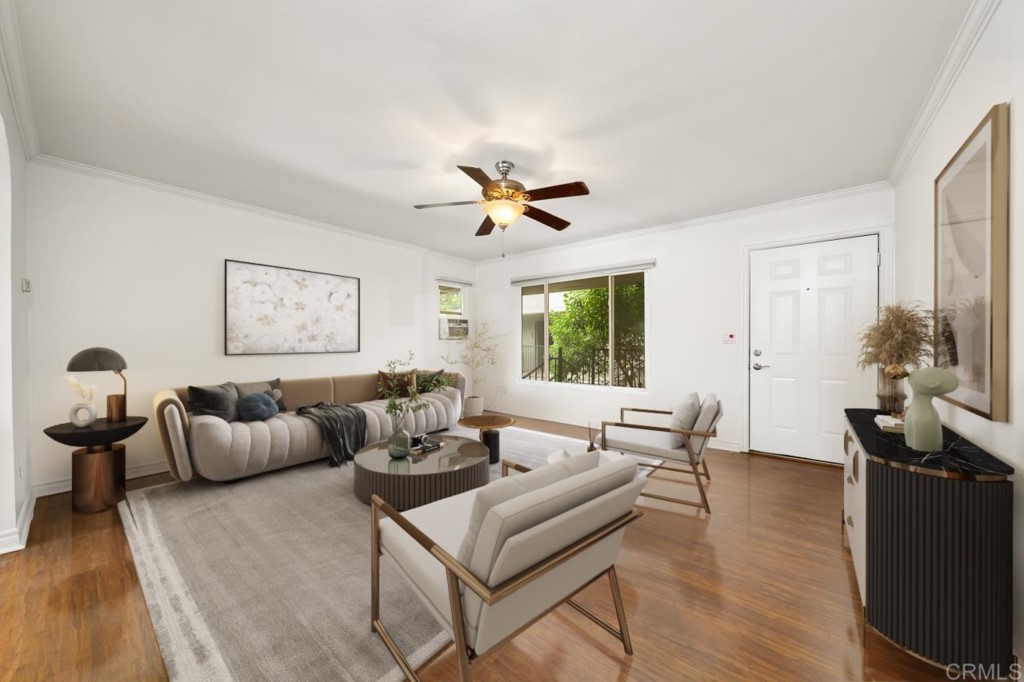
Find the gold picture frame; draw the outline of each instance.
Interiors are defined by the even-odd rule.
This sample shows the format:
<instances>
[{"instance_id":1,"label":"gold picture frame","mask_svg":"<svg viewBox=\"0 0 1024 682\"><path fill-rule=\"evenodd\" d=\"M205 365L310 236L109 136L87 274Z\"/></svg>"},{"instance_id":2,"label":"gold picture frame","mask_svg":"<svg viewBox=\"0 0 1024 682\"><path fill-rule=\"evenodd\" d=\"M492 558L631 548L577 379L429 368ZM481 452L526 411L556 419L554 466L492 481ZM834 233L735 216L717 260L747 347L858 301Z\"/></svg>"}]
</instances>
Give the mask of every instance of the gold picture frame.
<instances>
[{"instance_id":1,"label":"gold picture frame","mask_svg":"<svg viewBox=\"0 0 1024 682\"><path fill-rule=\"evenodd\" d=\"M934 189L935 252L934 286L935 324L935 366L951 369L958 377L961 385L955 391L940 398L992 421L1006 421L1008 417L1009 149L1009 105L1003 102L991 109L936 178Z\"/></svg>"}]
</instances>

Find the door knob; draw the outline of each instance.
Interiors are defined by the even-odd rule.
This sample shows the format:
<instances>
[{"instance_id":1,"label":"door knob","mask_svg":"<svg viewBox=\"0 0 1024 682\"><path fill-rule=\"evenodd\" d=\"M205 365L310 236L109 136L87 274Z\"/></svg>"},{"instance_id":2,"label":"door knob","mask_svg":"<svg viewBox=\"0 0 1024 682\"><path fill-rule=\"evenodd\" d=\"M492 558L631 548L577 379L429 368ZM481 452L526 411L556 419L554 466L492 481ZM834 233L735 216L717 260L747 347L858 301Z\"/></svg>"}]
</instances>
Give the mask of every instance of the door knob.
<instances>
[{"instance_id":1,"label":"door knob","mask_svg":"<svg viewBox=\"0 0 1024 682\"><path fill-rule=\"evenodd\" d=\"M756 370L766 369L771 367L767 365L763 365L759 363L755 362L752 366L753 369Z\"/></svg>"}]
</instances>

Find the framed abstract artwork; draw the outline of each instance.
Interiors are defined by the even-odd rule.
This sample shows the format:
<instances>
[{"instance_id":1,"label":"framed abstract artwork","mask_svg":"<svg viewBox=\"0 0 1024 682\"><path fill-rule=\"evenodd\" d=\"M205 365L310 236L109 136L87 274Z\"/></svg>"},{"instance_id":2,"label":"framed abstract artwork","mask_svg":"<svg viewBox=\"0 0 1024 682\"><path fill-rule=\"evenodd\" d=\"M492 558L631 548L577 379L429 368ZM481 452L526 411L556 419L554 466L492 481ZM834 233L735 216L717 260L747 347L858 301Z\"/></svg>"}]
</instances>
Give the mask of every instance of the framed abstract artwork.
<instances>
[{"instance_id":1,"label":"framed abstract artwork","mask_svg":"<svg viewBox=\"0 0 1024 682\"><path fill-rule=\"evenodd\" d=\"M360 352L360 278L230 260L225 260L225 355L327 353Z\"/></svg>"},{"instance_id":2,"label":"framed abstract artwork","mask_svg":"<svg viewBox=\"0 0 1024 682\"><path fill-rule=\"evenodd\" d=\"M935 180L935 302L936 366L947 368L956 374L960 382L958 389L941 398L992 421L1005 421L1008 417L1009 149L1009 104L994 106Z\"/></svg>"}]
</instances>

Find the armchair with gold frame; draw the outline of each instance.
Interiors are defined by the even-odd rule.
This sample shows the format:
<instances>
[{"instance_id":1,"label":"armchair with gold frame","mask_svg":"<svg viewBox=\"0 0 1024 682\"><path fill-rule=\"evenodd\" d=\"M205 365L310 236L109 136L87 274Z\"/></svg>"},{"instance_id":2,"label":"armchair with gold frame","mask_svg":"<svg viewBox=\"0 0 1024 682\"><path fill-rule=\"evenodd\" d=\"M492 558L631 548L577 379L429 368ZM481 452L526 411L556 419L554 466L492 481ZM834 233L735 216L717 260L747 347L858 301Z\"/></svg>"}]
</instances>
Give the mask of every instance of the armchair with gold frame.
<instances>
[{"instance_id":1,"label":"armchair with gold frame","mask_svg":"<svg viewBox=\"0 0 1024 682\"><path fill-rule=\"evenodd\" d=\"M619 422L603 421L601 429L601 449L635 454L662 460L661 464L655 465L640 462L639 466L650 468L656 471L669 471L694 475L701 502L698 502L641 491L642 496L702 508L710 514L710 508L703 480L711 481L704 455L708 440L717 435L716 427L723 414L722 404L714 394L708 394L700 407L694 428L689 429L667 426L627 422L625 413L630 412L660 415L673 415L671 410L621 407ZM671 467L664 460L677 461L689 466L685 468ZM675 445L672 440L674 434L682 445Z\"/></svg>"},{"instance_id":2,"label":"armchair with gold frame","mask_svg":"<svg viewBox=\"0 0 1024 682\"><path fill-rule=\"evenodd\" d=\"M371 628L380 636L408 680L420 679L380 618L380 556L389 556L453 641L462 682L471 680L470 665L494 651L565 602L621 641L627 656L633 652L614 564L625 527L643 514L632 507L644 483L632 461L597 465L597 456L588 470L575 475L550 479L553 464L512 479L532 478L548 485L524 491L489 508L475 504L478 489L400 513L375 494L371 503ZM577 593L604 576L608 576L619 628L602 620L572 599ZM455 558L466 556L465 548L457 545L471 535L474 515L481 516L467 562ZM503 470L529 471L512 463L505 463Z\"/></svg>"}]
</instances>

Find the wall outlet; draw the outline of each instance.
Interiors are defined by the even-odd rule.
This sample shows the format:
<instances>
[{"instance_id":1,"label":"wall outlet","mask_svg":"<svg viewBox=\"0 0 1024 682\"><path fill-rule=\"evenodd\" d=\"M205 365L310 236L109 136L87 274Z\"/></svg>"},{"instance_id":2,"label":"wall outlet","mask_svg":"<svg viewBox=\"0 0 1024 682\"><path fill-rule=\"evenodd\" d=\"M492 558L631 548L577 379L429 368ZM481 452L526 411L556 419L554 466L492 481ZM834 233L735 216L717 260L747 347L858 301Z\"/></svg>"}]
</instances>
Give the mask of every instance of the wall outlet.
<instances>
[{"instance_id":1,"label":"wall outlet","mask_svg":"<svg viewBox=\"0 0 1024 682\"><path fill-rule=\"evenodd\" d=\"M24 293L28 293L32 291L31 287L31 283L30 279L26 278L21 278L21 291Z\"/></svg>"},{"instance_id":2,"label":"wall outlet","mask_svg":"<svg viewBox=\"0 0 1024 682\"><path fill-rule=\"evenodd\" d=\"M729 332L724 334L722 343L727 344L736 344L736 333Z\"/></svg>"}]
</instances>

